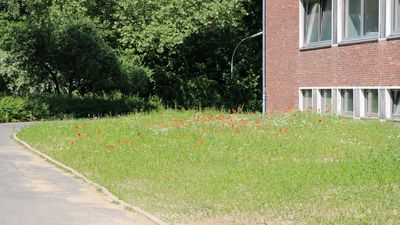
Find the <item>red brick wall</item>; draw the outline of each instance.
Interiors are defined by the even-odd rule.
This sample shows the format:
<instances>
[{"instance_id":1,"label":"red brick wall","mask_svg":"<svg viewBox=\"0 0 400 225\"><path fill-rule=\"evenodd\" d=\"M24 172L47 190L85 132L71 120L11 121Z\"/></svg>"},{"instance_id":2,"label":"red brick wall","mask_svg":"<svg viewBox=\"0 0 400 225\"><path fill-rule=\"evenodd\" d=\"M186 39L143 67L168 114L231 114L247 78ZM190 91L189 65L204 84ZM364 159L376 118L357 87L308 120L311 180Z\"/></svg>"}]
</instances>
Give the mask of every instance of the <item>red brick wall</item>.
<instances>
[{"instance_id":1,"label":"red brick wall","mask_svg":"<svg viewBox=\"0 0 400 225\"><path fill-rule=\"evenodd\" d=\"M273 111L285 109L290 106L298 109L298 87L359 86L400 86L400 40L382 41L384 42L365 43L347 46L335 47L324 49L304 51L299 51L299 4L297 0L267 0L267 50L266 54L267 90L268 109Z\"/></svg>"}]
</instances>

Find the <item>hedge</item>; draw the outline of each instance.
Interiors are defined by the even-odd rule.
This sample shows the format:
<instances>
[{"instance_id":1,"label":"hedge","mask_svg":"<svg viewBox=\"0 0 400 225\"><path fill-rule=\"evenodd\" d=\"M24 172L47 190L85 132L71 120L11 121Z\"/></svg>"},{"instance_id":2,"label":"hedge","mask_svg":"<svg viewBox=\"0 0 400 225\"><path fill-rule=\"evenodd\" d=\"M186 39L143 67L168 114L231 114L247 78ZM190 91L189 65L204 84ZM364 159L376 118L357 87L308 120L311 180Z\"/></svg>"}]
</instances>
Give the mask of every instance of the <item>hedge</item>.
<instances>
[{"instance_id":1,"label":"hedge","mask_svg":"<svg viewBox=\"0 0 400 225\"><path fill-rule=\"evenodd\" d=\"M162 105L156 98L150 99L149 101L135 96L122 96L120 95L108 97L86 97L54 95L16 96L4 96L0 96L0 122L10 122L33 121L47 119L81 118L101 117L123 115L136 112L156 110Z\"/></svg>"}]
</instances>

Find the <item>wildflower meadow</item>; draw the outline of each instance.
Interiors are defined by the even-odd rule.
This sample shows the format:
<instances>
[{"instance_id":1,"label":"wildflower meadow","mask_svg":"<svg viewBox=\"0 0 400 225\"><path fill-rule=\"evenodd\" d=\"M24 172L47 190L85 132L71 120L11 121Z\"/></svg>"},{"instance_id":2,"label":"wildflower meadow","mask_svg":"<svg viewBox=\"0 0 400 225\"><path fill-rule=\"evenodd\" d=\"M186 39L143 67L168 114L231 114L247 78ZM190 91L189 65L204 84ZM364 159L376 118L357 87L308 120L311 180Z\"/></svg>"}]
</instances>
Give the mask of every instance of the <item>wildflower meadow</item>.
<instances>
[{"instance_id":1,"label":"wildflower meadow","mask_svg":"<svg viewBox=\"0 0 400 225\"><path fill-rule=\"evenodd\" d=\"M91 179L103 185L120 198L152 213L172 224L362 224L398 224L400 219L400 128L394 123L365 120L357 121L340 117L324 116L290 110L265 116L257 113L229 113L211 110L201 112L165 110L110 119L58 121L40 123L22 130L18 136L45 153L81 172Z\"/></svg>"}]
</instances>

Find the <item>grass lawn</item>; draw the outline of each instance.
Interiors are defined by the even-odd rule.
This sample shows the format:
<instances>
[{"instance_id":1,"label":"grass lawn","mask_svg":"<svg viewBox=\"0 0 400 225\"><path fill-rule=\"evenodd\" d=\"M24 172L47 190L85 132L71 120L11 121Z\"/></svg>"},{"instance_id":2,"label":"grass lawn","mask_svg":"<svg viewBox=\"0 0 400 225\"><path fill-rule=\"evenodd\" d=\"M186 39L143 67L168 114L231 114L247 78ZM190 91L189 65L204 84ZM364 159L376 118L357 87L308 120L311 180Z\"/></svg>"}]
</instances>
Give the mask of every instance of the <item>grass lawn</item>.
<instances>
[{"instance_id":1,"label":"grass lawn","mask_svg":"<svg viewBox=\"0 0 400 225\"><path fill-rule=\"evenodd\" d=\"M172 224L335 224L400 224L400 128L392 123L383 123L376 121L357 121L333 117L322 117L306 113L290 112L263 117L259 114L227 114L215 111L196 112L192 111L178 112L169 110L118 118L99 120L81 120L41 123L22 130L18 136L38 149L60 161L65 163L106 187L123 200L143 208Z\"/></svg>"}]
</instances>

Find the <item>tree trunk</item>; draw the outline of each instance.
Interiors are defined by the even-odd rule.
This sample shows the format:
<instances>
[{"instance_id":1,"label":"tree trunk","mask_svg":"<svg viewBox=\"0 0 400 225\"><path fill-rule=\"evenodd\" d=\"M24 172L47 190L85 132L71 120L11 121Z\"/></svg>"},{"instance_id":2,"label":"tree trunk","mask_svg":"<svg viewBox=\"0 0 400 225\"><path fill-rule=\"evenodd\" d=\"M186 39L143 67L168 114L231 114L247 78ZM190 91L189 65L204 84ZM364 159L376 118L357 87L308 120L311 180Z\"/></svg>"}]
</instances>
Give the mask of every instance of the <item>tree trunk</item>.
<instances>
[{"instance_id":1,"label":"tree trunk","mask_svg":"<svg viewBox=\"0 0 400 225\"><path fill-rule=\"evenodd\" d=\"M61 93L61 89L60 84L57 78L57 74L53 71L50 65L47 64L49 63L45 63L45 65L44 65L46 69L50 75L50 77L55 86L55 88L56 94L60 95Z\"/></svg>"}]
</instances>

